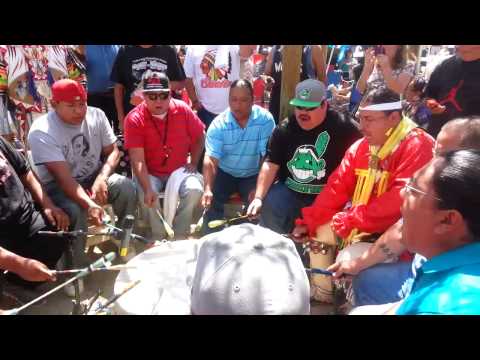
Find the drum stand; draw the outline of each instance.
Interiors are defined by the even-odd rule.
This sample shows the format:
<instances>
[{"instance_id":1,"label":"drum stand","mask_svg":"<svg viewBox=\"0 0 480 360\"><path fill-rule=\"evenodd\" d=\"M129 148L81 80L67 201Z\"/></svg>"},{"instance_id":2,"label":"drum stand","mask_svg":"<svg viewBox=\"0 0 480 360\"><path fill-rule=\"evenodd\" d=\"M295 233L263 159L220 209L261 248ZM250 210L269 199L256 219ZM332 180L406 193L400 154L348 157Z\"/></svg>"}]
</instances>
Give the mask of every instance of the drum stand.
<instances>
[{"instance_id":1,"label":"drum stand","mask_svg":"<svg viewBox=\"0 0 480 360\"><path fill-rule=\"evenodd\" d=\"M65 264L67 269L74 268L74 252L73 247L74 241L78 240L87 235L83 234L64 233L64 237L67 243L67 250L65 254ZM83 311L81 303L80 294L80 287L78 279L73 282L74 290L74 299L72 300L73 306L72 315L80 315Z\"/></svg>"}]
</instances>

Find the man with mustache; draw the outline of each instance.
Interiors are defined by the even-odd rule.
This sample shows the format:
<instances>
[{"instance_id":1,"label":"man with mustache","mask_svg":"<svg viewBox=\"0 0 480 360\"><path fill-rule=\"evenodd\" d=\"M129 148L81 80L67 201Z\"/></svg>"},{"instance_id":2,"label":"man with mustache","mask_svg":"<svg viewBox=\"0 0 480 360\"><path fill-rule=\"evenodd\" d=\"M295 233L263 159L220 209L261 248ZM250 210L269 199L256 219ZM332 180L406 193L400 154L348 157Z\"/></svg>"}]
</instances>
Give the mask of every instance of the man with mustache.
<instances>
[{"instance_id":1,"label":"man with mustache","mask_svg":"<svg viewBox=\"0 0 480 360\"><path fill-rule=\"evenodd\" d=\"M288 233L294 228L294 221L300 214L301 208L312 204L315 198L322 190L330 173L338 166L346 149L360 136L356 125L350 118L330 108L326 100L326 89L322 82L312 79L307 79L297 85L294 98L289 103L295 107L294 114L282 122L275 128L268 145L266 159L262 166L258 177L254 199L248 207L247 214L254 216L260 215L260 224L274 231L281 233Z\"/></svg>"}]
</instances>

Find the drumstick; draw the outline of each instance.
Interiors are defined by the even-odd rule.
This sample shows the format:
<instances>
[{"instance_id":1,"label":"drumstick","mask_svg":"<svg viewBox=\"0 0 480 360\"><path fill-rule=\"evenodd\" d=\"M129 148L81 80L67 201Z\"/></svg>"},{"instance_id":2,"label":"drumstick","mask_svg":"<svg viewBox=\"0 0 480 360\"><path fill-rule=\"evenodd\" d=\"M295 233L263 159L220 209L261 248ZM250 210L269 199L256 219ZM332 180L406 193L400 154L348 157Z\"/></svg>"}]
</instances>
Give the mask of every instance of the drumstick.
<instances>
[{"instance_id":1,"label":"drumstick","mask_svg":"<svg viewBox=\"0 0 480 360\"><path fill-rule=\"evenodd\" d=\"M237 220L244 219L249 217L249 215L243 215L241 216L229 219L221 220L214 220L209 222L208 225L209 228L215 228Z\"/></svg>"},{"instance_id":2,"label":"drumstick","mask_svg":"<svg viewBox=\"0 0 480 360\"><path fill-rule=\"evenodd\" d=\"M126 265L121 264L123 265L116 265L104 268L94 269L93 272L98 271L119 271L123 269L132 269L137 268L136 266ZM78 273L84 271L84 269L71 269L67 270L53 270L52 273L56 275L73 274Z\"/></svg>"},{"instance_id":3,"label":"drumstick","mask_svg":"<svg viewBox=\"0 0 480 360\"><path fill-rule=\"evenodd\" d=\"M316 274L319 274L329 276L333 276L333 272L326 270L318 268L305 268L306 271L309 272ZM341 277L350 276L354 276L354 275L347 273L343 273Z\"/></svg>"},{"instance_id":4,"label":"drumstick","mask_svg":"<svg viewBox=\"0 0 480 360\"><path fill-rule=\"evenodd\" d=\"M308 273L309 272L316 274L319 274L324 275L331 276L334 274L331 272L323 269L317 268L307 268L305 269Z\"/></svg>"},{"instance_id":5,"label":"drumstick","mask_svg":"<svg viewBox=\"0 0 480 360\"><path fill-rule=\"evenodd\" d=\"M196 233L200 232L203 226L204 217L206 213L208 208L204 208L203 212L199 220L195 226L194 231Z\"/></svg>"},{"instance_id":6,"label":"drumstick","mask_svg":"<svg viewBox=\"0 0 480 360\"><path fill-rule=\"evenodd\" d=\"M174 236L174 232L173 230L163 217L161 214L160 210L157 208L155 209L157 214L160 218L163 224L169 238L173 238Z\"/></svg>"},{"instance_id":7,"label":"drumstick","mask_svg":"<svg viewBox=\"0 0 480 360\"><path fill-rule=\"evenodd\" d=\"M100 311L104 309L117 300L126 293L133 288L138 285L141 281L142 280L137 280L127 285L128 286L117 295L115 295L111 298L104 304L99 306L95 311L95 314L99 313Z\"/></svg>"}]
</instances>

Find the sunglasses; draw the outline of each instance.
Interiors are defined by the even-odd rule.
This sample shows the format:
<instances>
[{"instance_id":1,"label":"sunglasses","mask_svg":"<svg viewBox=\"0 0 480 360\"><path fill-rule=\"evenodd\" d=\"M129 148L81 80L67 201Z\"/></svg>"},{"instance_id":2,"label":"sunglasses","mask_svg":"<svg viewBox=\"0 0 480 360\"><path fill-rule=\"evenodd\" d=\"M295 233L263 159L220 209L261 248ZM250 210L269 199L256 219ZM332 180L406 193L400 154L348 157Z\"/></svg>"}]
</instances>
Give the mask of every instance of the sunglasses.
<instances>
[{"instance_id":1,"label":"sunglasses","mask_svg":"<svg viewBox=\"0 0 480 360\"><path fill-rule=\"evenodd\" d=\"M319 108L317 107L310 108L306 107L295 106L296 109L300 111L304 111L311 112Z\"/></svg>"},{"instance_id":2,"label":"sunglasses","mask_svg":"<svg viewBox=\"0 0 480 360\"><path fill-rule=\"evenodd\" d=\"M158 100L158 99L162 100L166 100L169 98L170 94L169 92L164 92L166 93L147 93L146 96L149 100L154 101Z\"/></svg>"}]
</instances>

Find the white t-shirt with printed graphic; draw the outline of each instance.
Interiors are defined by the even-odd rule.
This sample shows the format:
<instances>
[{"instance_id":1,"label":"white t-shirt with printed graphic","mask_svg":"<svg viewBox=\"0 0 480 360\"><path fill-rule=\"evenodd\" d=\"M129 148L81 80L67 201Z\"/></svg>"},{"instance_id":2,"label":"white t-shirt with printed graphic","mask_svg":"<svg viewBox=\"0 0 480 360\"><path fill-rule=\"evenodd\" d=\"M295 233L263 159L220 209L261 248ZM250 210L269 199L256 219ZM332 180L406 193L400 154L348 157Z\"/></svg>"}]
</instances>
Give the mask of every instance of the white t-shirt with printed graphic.
<instances>
[{"instance_id":1,"label":"white t-shirt with printed graphic","mask_svg":"<svg viewBox=\"0 0 480 360\"><path fill-rule=\"evenodd\" d=\"M39 118L33 123L28 136L28 140L32 153L33 161L37 168L37 174L44 185L55 180L44 164L49 162L64 161L68 163L73 177L77 182L82 183L97 174L102 165L101 156L103 148L116 142L116 138L105 114L102 110L94 107L88 107L85 119L81 125L71 125L64 122L60 119L55 111L51 111L47 114Z\"/></svg>"},{"instance_id":2,"label":"white t-shirt with printed graphic","mask_svg":"<svg viewBox=\"0 0 480 360\"><path fill-rule=\"evenodd\" d=\"M240 64L239 45L190 45L187 50L184 66L185 73L187 77L192 79L194 84L198 99L205 109L214 114L219 114L228 108L228 96L231 83L239 78L240 74Z\"/></svg>"}]
</instances>

